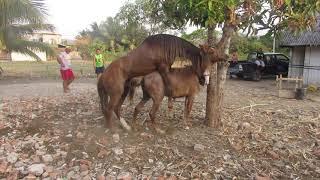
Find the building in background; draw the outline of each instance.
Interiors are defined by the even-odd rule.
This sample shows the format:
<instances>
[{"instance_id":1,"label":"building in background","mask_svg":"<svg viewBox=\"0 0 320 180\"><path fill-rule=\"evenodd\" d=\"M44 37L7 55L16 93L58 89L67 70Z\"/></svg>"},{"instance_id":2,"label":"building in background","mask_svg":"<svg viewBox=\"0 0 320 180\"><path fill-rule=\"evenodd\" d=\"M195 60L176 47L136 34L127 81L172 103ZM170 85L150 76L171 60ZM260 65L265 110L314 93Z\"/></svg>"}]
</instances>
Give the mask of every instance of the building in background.
<instances>
[{"instance_id":1,"label":"building in background","mask_svg":"<svg viewBox=\"0 0 320 180\"><path fill-rule=\"evenodd\" d=\"M28 40L33 41L46 43L52 46L53 47L58 47L58 44L61 44L62 40L62 38L61 34L56 33L52 32L43 31L41 32L36 32L30 35L27 35L26 38ZM0 60L17 61L35 61L37 60L32 57L21 53L15 52L6 52L2 51L4 52L0 52ZM42 61L47 61L47 57L48 59L46 52L42 52L38 51L39 52L33 52L39 56Z\"/></svg>"},{"instance_id":2,"label":"building in background","mask_svg":"<svg viewBox=\"0 0 320 180\"><path fill-rule=\"evenodd\" d=\"M290 77L303 77L304 83L306 85L312 84L320 87L320 16L318 16L317 21L316 27L312 31L308 31L300 33L297 36L290 32L285 32L279 45L283 47L288 47L291 49L290 54L289 74L287 75Z\"/></svg>"}]
</instances>

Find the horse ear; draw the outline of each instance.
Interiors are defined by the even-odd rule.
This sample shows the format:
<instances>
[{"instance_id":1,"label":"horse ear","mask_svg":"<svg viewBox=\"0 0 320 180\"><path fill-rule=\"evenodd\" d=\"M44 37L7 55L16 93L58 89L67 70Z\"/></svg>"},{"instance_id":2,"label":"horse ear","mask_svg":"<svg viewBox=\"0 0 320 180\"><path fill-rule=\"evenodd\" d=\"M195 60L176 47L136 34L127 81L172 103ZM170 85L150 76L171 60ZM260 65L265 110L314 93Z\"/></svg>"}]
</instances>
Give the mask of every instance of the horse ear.
<instances>
[{"instance_id":1,"label":"horse ear","mask_svg":"<svg viewBox=\"0 0 320 180\"><path fill-rule=\"evenodd\" d=\"M203 45L199 45L201 50L202 50L206 53L208 53L209 49L209 46L205 44Z\"/></svg>"},{"instance_id":2,"label":"horse ear","mask_svg":"<svg viewBox=\"0 0 320 180\"><path fill-rule=\"evenodd\" d=\"M208 52L212 54L216 52L215 51L213 48L209 48L209 51Z\"/></svg>"}]
</instances>

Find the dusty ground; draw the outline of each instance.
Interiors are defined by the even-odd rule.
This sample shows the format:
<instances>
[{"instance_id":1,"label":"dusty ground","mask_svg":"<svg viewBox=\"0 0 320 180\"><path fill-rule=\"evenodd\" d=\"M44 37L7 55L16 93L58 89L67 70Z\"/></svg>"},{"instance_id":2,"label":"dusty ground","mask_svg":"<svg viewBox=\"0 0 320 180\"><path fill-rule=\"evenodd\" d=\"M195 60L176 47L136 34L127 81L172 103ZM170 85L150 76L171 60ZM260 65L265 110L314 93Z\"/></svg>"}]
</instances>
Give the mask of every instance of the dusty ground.
<instances>
[{"instance_id":1,"label":"dusty ground","mask_svg":"<svg viewBox=\"0 0 320 180\"><path fill-rule=\"evenodd\" d=\"M226 86L223 122L225 126L219 130L209 128L203 125L205 102L205 88L199 95L194 105L192 113L192 127L188 130L184 130L181 125L183 104L182 99L178 99L174 106L175 111L173 117L167 115L166 107L167 101L163 103L158 116L162 128L167 131L167 135L159 135L148 129L146 125L138 131L128 133L124 131L113 134L102 126L101 117L95 85L95 79L75 82L72 87L72 94L62 95L60 81L53 81L42 80L32 81L18 80L12 84L12 80L1 81L0 86L1 103L0 126L1 143L0 152L0 178L35 178L34 175L42 178L93 179L97 177L101 179L105 177L123 179L130 176L140 179L151 177L159 177L185 179L277 179L320 179L320 132L319 128L320 108L319 96L313 95L302 101L278 98L276 95L274 82L270 80L255 82L236 80L228 80ZM126 100L122 110L122 115L129 123L132 116L133 108ZM147 117L148 106L140 117L139 122L143 122ZM140 100L141 91L135 97L135 105Z\"/></svg>"}]
</instances>

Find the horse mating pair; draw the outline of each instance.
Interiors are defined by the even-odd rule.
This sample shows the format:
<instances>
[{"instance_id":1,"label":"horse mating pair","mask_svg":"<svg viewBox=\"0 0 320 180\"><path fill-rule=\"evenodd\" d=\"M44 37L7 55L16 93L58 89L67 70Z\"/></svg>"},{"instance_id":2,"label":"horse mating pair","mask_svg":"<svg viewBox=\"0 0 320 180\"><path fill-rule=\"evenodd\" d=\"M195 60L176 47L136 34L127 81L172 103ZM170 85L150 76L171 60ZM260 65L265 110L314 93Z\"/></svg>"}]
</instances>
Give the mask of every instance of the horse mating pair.
<instances>
[{"instance_id":1,"label":"horse mating pair","mask_svg":"<svg viewBox=\"0 0 320 180\"><path fill-rule=\"evenodd\" d=\"M190 60L192 64L188 69L188 71L184 71L182 77L188 77L188 75L193 74L200 79L202 78L204 73L213 62L224 61L228 58L226 55L217 49L206 46L200 46L200 48L185 40L172 35L161 34L149 36L137 48L126 55L112 62L106 69L98 81L98 93L100 98L101 108L105 118L106 126L112 130L112 117L114 112L120 121L120 115L121 107L130 89L130 80L139 76L145 76L153 72L157 71L160 75L163 81L163 85L165 86L165 93L170 100L174 95L174 90L171 85L169 75L171 66L176 58L177 57ZM185 104L190 107L192 104L192 100ZM154 119L154 113L150 113L150 117ZM155 107L153 111L156 112L158 107ZM195 85L194 83L189 86Z\"/></svg>"}]
</instances>

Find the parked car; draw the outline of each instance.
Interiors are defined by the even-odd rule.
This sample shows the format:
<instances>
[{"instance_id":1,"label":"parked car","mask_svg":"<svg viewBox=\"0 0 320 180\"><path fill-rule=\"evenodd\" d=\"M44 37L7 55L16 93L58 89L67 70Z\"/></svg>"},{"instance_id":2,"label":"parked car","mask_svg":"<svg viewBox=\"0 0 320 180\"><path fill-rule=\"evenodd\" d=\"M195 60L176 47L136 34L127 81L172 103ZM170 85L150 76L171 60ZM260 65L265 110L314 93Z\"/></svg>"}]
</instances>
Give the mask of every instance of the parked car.
<instances>
[{"instance_id":1,"label":"parked car","mask_svg":"<svg viewBox=\"0 0 320 180\"><path fill-rule=\"evenodd\" d=\"M235 76L240 78L249 79L253 80L258 81L263 77L261 76L270 75L277 75L281 74L285 76L288 74L289 58L285 55L281 53L265 53L251 52L253 53L249 53L246 61L239 61L236 63L230 62L230 65L228 70L230 77L231 78ZM255 62L258 58L260 55L260 59L264 62L265 66L265 67L258 66Z\"/></svg>"}]
</instances>

